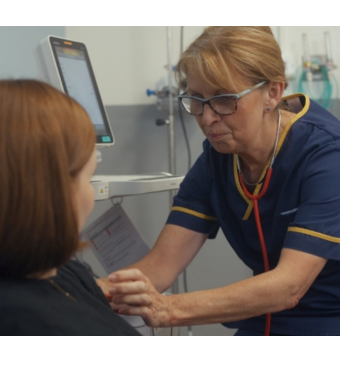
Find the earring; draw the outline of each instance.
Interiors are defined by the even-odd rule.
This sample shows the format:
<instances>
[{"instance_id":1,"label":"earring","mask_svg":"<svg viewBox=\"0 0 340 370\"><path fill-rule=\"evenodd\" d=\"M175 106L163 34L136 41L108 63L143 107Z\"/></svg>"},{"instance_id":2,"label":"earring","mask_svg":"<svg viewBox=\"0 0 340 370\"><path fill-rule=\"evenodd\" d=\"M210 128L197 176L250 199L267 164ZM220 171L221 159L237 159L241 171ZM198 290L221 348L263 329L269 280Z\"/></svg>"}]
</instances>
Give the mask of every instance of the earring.
<instances>
[{"instance_id":1,"label":"earring","mask_svg":"<svg viewBox=\"0 0 340 370\"><path fill-rule=\"evenodd\" d=\"M271 110L270 106L269 108L268 106L266 109L266 112L270 112Z\"/></svg>"}]
</instances>

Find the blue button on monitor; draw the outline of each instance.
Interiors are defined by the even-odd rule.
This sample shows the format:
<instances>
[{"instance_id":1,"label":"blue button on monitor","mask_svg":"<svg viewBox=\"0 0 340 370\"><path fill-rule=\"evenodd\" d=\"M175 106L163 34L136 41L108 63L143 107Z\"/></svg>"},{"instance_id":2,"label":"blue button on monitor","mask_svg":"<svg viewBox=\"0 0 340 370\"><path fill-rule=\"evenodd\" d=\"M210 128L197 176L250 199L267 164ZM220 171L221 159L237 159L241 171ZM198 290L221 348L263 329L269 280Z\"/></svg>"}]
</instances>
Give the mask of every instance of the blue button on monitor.
<instances>
[{"instance_id":1,"label":"blue button on monitor","mask_svg":"<svg viewBox=\"0 0 340 370\"><path fill-rule=\"evenodd\" d=\"M102 142L111 142L111 140L110 136L102 136L101 140L102 138Z\"/></svg>"}]
</instances>

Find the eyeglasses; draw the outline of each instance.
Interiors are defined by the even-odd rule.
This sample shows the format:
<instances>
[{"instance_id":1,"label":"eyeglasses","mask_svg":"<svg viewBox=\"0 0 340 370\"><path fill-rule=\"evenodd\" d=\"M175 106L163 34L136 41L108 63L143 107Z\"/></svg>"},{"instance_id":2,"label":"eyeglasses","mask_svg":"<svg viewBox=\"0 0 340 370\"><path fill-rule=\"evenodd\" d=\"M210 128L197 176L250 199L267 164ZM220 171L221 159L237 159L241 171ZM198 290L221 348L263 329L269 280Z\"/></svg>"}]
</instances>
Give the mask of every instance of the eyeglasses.
<instances>
[{"instance_id":1,"label":"eyeglasses","mask_svg":"<svg viewBox=\"0 0 340 370\"><path fill-rule=\"evenodd\" d=\"M235 113L237 109L237 100L242 97L260 87L264 85L268 81L264 81L238 94L223 94L212 97L208 99L205 99L193 96L186 95L182 95L178 96L178 98L187 112L192 115L199 116L203 114L204 105L208 104L212 110L216 113L220 115L230 115Z\"/></svg>"}]
</instances>

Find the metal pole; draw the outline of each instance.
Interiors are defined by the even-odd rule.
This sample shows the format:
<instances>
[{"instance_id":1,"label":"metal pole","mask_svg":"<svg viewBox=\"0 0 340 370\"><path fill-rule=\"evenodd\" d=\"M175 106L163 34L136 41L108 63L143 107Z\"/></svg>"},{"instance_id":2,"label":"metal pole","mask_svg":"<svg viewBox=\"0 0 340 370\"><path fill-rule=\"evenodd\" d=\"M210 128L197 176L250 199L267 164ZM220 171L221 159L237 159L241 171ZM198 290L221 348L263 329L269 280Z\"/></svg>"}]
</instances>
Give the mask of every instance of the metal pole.
<instances>
[{"instance_id":1,"label":"metal pole","mask_svg":"<svg viewBox=\"0 0 340 370\"><path fill-rule=\"evenodd\" d=\"M173 91L173 78L172 55L172 32L171 26L167 26L167 48L168 64L167 62L168 70L168 76L169 98L169 113L168 122L169 144L169 172L174 175L176 174L175 151L175 143L174 120ZM172 286L171 290L173 294L179 294L179 286L178 279L176 279ZM175 195L175 191L170 191L169 196L170 210L172 206L173 196Z\"/></svg>"},{"instance_id":2,"label":"metal pole","mask_svg":"<svg viewBox=\"0 0 340 370\"><path fill-rule=\"evenodd\" d=\"M171 26L167 26L167 37L168 43L167 41L168 53L168 75L169 97L169 116L168 120L169 124L168 123L169 139L169 172L174 175L176 174L175 153L175 145L174 122L174 118L173 95L172 93L173 89L173 78L172 55L172 39Z\"/></svg>"}]
</instances>

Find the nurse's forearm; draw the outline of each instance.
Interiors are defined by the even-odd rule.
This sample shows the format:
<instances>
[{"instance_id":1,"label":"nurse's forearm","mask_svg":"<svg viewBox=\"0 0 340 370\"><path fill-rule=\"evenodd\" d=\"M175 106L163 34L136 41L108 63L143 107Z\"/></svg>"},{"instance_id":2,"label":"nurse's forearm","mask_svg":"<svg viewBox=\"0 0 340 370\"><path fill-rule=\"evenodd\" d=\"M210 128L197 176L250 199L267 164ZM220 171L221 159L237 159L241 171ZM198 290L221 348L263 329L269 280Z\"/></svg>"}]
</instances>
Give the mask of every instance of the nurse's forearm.
<instances>
[{"instance_id":1,"label":"nurse's forearm","mask_svg":"<svg viewBox=\"0 0 340 370\"><path fill-rule=\"evenodd\" d=\"M168 301L170 309L169 321L165 326L186 326L226 322L230 322L293 308L303 296L309 288L326 263L325 259L301 252L283 249L279 265L272 271L220 288L209 290L170 296Z\"/></svg>"},{"instance_id":2,"label":"nurse's forearm","mask_svg":"<svg viewBox=\"0 0 340 370\"><path fill-rule=\"evenodd\" d=\"M169 288L180 274L193 259L207 238L207 235L199 233L174 225L166 225L163 229L151 251L142 259L136 263L125 268L126 269L139 269L144 275L148 277L158 292L162 292Z\"/></svg>"},{"instance_id":3,"label":"nurse's forearm","mask_svg":"<svg viewBox=\"0 0 340 370\"><path fill-rule=\"evenodd\" d=\"M281 253L280 260L276 268L270 271L225 287L209 290L176 295L165 296L158 293L150 280L140 271L135 269L123 271L118 271L109 277L113 287L110 291L113 298L112 302L113 308L126 315L140 315L148 325L155 327L186 326L234 321L292 308L298 303L323 268L327 260L323 258L295 250L283 249Z\"/></svg>"},{"instance_id":4,"label":"nurse's forearm","mask_svg":"<svg viewBox=\"0 0 340 370\"><path fill-rule=\"evenodd\" d=\"M169 296L169 302L171 315L166 326L186 326L236 321L269 313L276 312L293 307L298 302L298 298L293 295L278 291L268 280L268 274L263 274L267 277L258 276L221 288Z\"/></svg>"}]
</instances>

